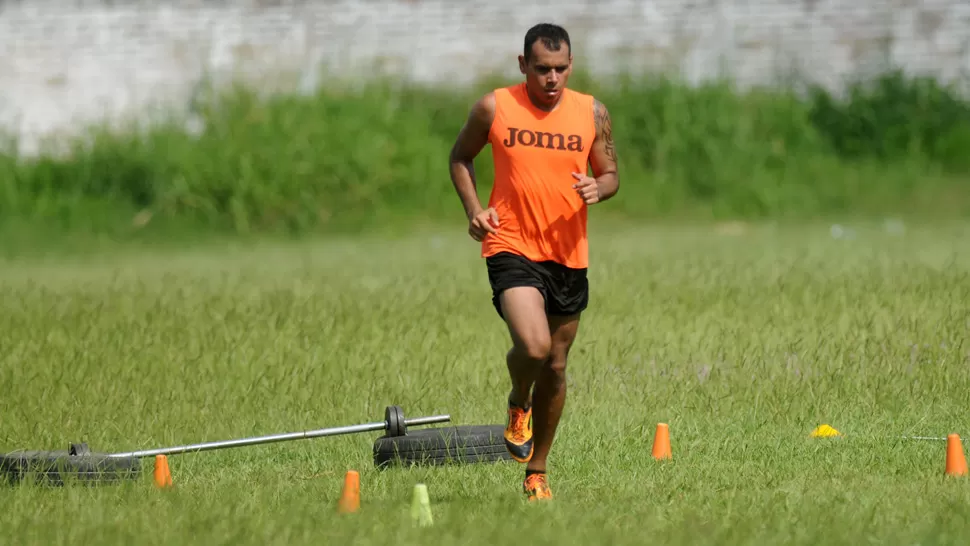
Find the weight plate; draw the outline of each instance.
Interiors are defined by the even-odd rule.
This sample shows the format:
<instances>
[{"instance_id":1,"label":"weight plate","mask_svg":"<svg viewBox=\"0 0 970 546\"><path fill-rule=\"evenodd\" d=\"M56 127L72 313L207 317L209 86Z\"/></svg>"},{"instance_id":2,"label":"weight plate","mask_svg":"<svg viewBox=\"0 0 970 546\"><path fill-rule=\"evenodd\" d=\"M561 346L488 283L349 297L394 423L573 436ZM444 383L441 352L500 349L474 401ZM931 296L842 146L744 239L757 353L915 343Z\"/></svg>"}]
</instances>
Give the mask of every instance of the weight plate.
<instances>
[{"instance_id":1,"label":"weight plate","mask_svg":"<svg viewBox=\"0 0 970 546\"><path fill-rule=\"evenodd\" d=\"M385 411L386 435L392 437L403 436L407 434L405 420L403 410L400 406L392 405L394 406L388 406Z\"/></svg>"}]
</instances>

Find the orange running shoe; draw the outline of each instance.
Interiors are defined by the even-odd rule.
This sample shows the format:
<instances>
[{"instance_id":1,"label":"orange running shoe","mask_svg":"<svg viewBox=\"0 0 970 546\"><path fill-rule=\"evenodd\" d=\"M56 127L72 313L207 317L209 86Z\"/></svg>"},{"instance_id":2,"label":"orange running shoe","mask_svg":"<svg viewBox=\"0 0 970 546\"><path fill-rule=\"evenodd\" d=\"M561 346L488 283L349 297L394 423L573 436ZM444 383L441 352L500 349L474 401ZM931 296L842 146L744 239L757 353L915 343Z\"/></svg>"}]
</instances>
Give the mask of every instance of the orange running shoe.
<instances>
[{"instance_id":1,"label":"orange running shoe","mask_svg":"<svg viewBox=\"0 0 970 546\"><path fill-rule=\"evenodd\" d=\"M509 400L506 428L504 432L505 444L512 458L521 463L528 463L533 453L532 408L524 409L516 406Z\"/></svg>"},{"instance_id":2,"label":"orange running shoe","mask_svg":"<svg viewBox=\"0 0 970 546\"><path fill-rule=\"evenodd\" d=\"M542 500L552 500L552 493L548 483L547 477L545 473L534 473L526 477L523 483L523 490L530 502Z\"/></svg>"}]
</instances>

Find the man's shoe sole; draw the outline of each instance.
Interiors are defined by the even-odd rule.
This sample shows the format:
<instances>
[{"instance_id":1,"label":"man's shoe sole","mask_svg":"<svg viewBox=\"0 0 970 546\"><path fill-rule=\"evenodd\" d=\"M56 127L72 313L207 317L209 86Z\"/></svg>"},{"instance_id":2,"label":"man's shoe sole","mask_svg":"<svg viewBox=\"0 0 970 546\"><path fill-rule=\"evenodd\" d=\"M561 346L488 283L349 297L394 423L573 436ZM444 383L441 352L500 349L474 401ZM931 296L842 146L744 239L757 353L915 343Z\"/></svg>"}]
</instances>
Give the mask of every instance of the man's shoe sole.
<instances>
[{"instance_id":1,"label":"man's shoe sole","mask_svg":"<svg viewBox=\"0 0 970 546\"><path fill-rule=\"evenodd\" d=\"M528 463L531 459L534 452L534 444L531 439L527 444L528 446L528 453L524 456L520 454L525 446L518 446L513 444L507 440L505 440L506 447L512 459L520 463Z\"/></svg>"}]
</instances>

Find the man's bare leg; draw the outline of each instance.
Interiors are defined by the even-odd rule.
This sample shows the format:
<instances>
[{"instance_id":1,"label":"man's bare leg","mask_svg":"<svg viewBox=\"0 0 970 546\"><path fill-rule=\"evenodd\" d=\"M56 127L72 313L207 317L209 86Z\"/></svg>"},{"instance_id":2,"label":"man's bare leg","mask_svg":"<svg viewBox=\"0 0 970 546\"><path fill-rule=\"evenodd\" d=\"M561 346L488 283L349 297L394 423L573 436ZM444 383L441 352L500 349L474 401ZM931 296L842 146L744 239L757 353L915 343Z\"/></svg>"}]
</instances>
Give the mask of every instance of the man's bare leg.
<instances>
[{"instance_id":1,"label":"man's bare leg","mask_svg":"<svg viewBox=\"0 0 970 546\"><path fill-rule=\"evenodd\" d=\"M508 421L505 433L506 444L513 459L526 464L531 458L533 446L532 425L532 388L542 368L547 362L551 353L552 343L543 297L537 289L532 287L515 287L506 290L499 296L501 308L511 336L512 346L507 354L506 359L512 386L509 396Z\"/></svg>"},{"instance_id":2,"label":"man's bare leg","mask_svg":"<svg viewBox=\"0 0 970 546\"><path fill-rule=\"evenodd\" d=\"M577 334L580 320L580 314L563 317L550 317L549 322L551 333L551 349L549 358L541 368L535 385L533 410L534 424L534 453L527 466L529 472L546 472L547 461L564 408L567 390L566 379L567 358Z\"/></svg>"},{"instance_id":3,"label":"man's bare leg","mask_svg":"<svg viewBox=\"0 0 970 546\"><path fill-rule=\"evenodd\" d=\"M512 390L509 397L509 419L506 430L506 444L514 460L527 463L526 478L523 486L530 499L551 497L546 477L547 460L563 412L566 395L566 368L568 355L578 332L580 314L562 317L546 317L544 301L538 290L530 287L519 287L504 291L499 298L512 340L512 346L506 357L512 383Z\"/></svg>"}]
</instances>

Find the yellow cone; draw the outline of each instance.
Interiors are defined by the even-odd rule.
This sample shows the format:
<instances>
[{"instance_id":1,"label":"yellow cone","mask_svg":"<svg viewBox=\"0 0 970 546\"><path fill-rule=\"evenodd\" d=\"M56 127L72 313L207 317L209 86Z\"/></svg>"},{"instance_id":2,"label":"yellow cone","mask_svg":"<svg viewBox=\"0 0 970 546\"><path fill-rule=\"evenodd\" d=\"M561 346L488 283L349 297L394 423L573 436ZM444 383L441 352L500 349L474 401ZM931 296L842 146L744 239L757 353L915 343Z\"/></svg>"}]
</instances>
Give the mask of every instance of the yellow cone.
<instances>
[{"instance_id":1,"label":"yellow cone","mask_svg":"<svg viewBox=\"0 0 970 546\"><path fill-rule=\"evenodd\" d=\"M817 438L821 438L836 437L841 435L837 430L830 426L826 424L822 424L816 428L811 432L811 437Z\"/></svg>"},{"instance_id":2,"label":"yellow cone","mask_svg":"<svg viewBox=\"0 0 970 546\"><path fill-rule=\"evenodd\" d=\"M427 486L424 484L420 483L415 485L413 492L412 499L411 513L412 519L422 527L433 525L433 520Z\"/></svg>"}]
</instances>

